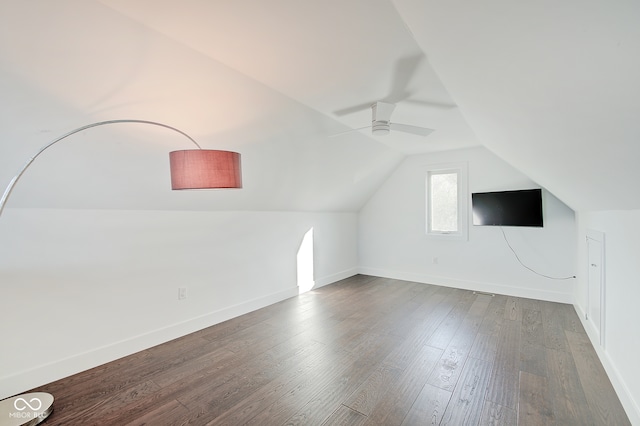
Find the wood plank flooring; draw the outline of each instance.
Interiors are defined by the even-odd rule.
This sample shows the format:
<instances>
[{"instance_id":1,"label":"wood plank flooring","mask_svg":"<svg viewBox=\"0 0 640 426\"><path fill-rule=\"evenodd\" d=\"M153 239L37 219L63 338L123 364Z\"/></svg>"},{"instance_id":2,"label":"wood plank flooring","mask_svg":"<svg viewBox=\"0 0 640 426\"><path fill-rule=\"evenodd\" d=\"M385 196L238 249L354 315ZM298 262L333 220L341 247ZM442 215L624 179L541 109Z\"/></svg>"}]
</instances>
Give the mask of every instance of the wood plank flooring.
<instances>
[{"instance_id":1,"label":"wood plank flooring","mask_svg":"<svg viewBox=\"0 0 640 426\"><path fill-rule=\"evenodd\" d=\"M492 296L464 290L358 275L152 348L36 389L52 393L55 397L54 411L46 425L445 425L626 425L630 423L572 307L568 305L498 295Z\"/></svg>"}]
</instances>

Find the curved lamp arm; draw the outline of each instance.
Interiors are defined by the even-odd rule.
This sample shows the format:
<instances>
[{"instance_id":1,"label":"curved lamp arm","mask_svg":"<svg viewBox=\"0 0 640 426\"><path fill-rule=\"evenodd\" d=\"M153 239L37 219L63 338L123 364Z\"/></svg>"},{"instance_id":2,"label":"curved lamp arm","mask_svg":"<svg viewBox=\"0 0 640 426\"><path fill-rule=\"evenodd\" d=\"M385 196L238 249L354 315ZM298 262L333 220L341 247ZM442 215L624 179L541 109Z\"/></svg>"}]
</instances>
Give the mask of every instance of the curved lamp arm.
<instances>
[{"instance_id":1,"label":"curved lamp arm","mask_svg":"<svg viewBox=\"0 0 640 426\"><path fill-rule=\"evenodd\" d=\"M202 149L196 141L184 132L171 126L156 122L144 120L128 119L121 119L117 120L113 120L103 121L86 125L71 131L57 138L43 147L25 163L21 170L15 175L6 188L2 197L0 200L0 216L3 211L8 198L17 182L34 160L47 149L53 145L70 136L93 127L112 124L123 123L136 123L153 125L169 129L181 134L187 138L200 149Z\"/></svg>"}]
</instances>

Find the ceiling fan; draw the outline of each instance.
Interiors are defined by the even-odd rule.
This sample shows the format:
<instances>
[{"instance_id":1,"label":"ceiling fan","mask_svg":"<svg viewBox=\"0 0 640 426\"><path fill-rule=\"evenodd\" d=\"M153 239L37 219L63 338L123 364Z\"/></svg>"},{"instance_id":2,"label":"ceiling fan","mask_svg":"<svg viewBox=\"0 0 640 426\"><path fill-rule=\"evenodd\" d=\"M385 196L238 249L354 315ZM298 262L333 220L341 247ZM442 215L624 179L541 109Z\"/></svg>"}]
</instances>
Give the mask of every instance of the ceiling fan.
<instances>
[{"instance_id":1,"label":"ceiling fan","mask_svg":"<svg viewBox=\"0 0 640 426\"><path fill-rule=\"evenodd\" d=\"M372 125L354 129L332 135L332 136L336 136L355 131L371 128L372 134L376 136L388 135L391 131L399 131L413 134L421 136L426 136L433 132L433 129L406 124L393 123L390 121L391 115L395 108L394 104L379 101L371 104L372 116Z\"/></svg>"},{"instance_id":2,"label":"ceiling fan","mask_svg":"<svg viewBox=\"0 0 640 426\"><path fill-rule=\"evenodd\" d=\"M424 54L420 53L415 55L403 57L397 60L395 64L390 89L386 96L333 111L336 116L343 116L371 108L371 104L380 101L391 104L396 104L403 102L420 105L427 108L448 110L457 106L453 104L445 102L422 100L413 98L414 93L409 87L421 64L425 58Z\"/></svg>"}]
</instances>

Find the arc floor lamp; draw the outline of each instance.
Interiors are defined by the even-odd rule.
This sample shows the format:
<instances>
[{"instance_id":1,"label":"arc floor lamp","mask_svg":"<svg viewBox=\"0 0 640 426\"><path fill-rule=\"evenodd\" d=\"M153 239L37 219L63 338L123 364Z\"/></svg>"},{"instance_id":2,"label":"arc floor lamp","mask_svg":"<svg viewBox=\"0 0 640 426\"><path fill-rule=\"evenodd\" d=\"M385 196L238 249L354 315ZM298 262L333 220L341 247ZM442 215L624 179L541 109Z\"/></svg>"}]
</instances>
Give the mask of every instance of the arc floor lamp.
<instances>
[{"instance_id":1,"label":"arc floor lamp","mask_svg":"<svg viewBox=\"0 0 640 426\"><path fill-rule=\"evenodd\" d=\"M153 121L130 119L118 119L98 122L86 125L73 130L48 143L26 162L20 170L12 179L6 188L0 200L0 217L17 182L37 157L41 155L47 149L68 137L94 127L107 125L127 123L142 124L162 127L178 133L185 137L196 146L196 149L173 151L169 153L170 161L171 184L172 190L196 189L242 188L241 156L238 152L202 149L195 140L181 130L165 124ZM0 401L0 426L29 426L38 424L45 420L53 411L53 404L54 398L51 394L43 392L36 392L19 395Z\"/></svg>"}]
</instances>

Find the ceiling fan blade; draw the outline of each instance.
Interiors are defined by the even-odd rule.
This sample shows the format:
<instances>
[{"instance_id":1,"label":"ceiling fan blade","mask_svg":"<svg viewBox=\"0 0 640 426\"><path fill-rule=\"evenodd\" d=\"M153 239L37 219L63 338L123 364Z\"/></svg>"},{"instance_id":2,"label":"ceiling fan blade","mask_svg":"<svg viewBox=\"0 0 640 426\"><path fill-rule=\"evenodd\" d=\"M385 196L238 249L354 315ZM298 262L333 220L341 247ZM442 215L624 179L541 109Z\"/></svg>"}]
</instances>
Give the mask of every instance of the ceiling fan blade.
<instances>
[{"instance_id":1,"label":"ceiling fan blade","mask_svg":"<svg viewBox=\"0 0 640 426\"><path fill-rule=\"evenodd\" d=\"M432 101L428 101L413 99L408 99L404 101L407 103L411 103L423 106L428 107L443 109L452 109L457 107L457 105L449 103L440 102Z\"/></svg>"},{"instance_id":2,"label":"ceiling fan blade","mask_svg":"<svg viewBox=\"0 0 640 426\"><path fill-rule=\"evenodd\" d=\"M349 133L355 132L357 131L371 128L371 126L366 126L364 127L356 128L330 135L327 137L335 137L343 135Z\"/></svg>"},{"instance_id":3,"label":"ceiling fan blade","mask_svg":"<svg viewBox=\"0 0 640 426\"><path fill-rule=\"evenodd\" d=\"M415 134L421 136L427 136L435 130L431 129L412 125L392 123L391 122L390 126L392 130L402 131L403 132Z\"/></svg>"},{"instance_id":4,"label":"ceiling fan blade","mask_svg":"<svg viewBox=\"0 0 640 426\"><path fill-rule=\"evenodd\" d=\"M424 54L418 54L416 55L400 58L396 63L391 89L385 100L390 103L397 103L406 99L412 94L407 91L407 89L418 67L424 58Z\"/></svg>"},{"instance_id":5,"label":"ceiling fan blade","mask_svg":"<svg viewBox=\"0 0 640 426\"><path fill-rule=\"evenodd\" d=\"M371 101L373 102L369 102L360 104L334 111L334 115L338 116L342 116L372 108L371 107L371 105L375 102Z\"/></svg>"}]
</instances>

